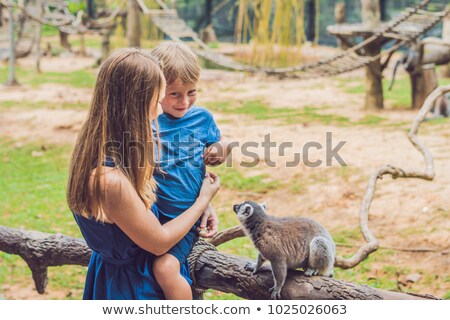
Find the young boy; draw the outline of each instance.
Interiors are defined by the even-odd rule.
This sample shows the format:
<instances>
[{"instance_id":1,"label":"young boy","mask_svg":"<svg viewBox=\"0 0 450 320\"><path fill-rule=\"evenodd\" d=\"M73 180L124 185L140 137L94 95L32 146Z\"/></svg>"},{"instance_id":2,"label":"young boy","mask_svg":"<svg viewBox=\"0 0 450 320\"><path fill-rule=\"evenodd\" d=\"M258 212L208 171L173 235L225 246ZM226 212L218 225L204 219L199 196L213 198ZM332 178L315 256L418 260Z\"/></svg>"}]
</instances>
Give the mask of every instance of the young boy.
<instances>
[{"instance_id":1,"label":"young boy","mask_svg":"<svg viewBox=\"0 0 450 320\"><path fill-rule=\"evenodd\" d=\"M224 162L229 154L227 141L222 137L210 112L204 108L194 105L197 93L197 84L200 74L200 65L197 57L187 46L176 43L166 43L160 45L151 52L162 64L163 72L167 82L165 96L160 102L163 112L158 118L158 128L160 136L161 150L159 157L159 169L155 171L154 177L157 183L157 200L156 205L160 220L162 224L176 217L190 207L198 196L204 176L206 172L205 165L215 166ZM188 268L187 257L197 239L197 229L200 224L200 236L211 237L216 233L218 220L211 205L201 219L179 243L166 253L156 258L153 265L154 274L165 295L166 299L192 299L191 280L184 277L180 274L180 268Z\"/></svg>"}]
</instances>

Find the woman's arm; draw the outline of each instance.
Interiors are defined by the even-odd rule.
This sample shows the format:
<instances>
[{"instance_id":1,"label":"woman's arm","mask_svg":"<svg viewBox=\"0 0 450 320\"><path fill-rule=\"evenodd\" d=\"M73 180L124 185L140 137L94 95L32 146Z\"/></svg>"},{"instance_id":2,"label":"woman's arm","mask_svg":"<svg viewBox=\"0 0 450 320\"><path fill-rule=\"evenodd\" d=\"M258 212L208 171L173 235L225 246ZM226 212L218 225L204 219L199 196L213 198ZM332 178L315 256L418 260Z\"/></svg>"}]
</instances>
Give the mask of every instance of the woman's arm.
<instances>
[{"instance_id":1,"label":"woman's arm","mask_svg":"<svg viewBox=\"0 0 450 320\"><path fill-rule=\"evenodd\" d=\"M206 209L210 201L218 191L220 183L218 177L212 174L204 179L202 189L199 196L193 206L176 218L162 225L160 223L156 216L147 210L144 204L129 181L120 170L110 171L104 175L104 179L101 183L104 199L105 207L104 209L109 220L117 225L123 232L129 236L132 241L145 250L159 256L165 253L185 236Z\"/></svg>"}]
</instances>

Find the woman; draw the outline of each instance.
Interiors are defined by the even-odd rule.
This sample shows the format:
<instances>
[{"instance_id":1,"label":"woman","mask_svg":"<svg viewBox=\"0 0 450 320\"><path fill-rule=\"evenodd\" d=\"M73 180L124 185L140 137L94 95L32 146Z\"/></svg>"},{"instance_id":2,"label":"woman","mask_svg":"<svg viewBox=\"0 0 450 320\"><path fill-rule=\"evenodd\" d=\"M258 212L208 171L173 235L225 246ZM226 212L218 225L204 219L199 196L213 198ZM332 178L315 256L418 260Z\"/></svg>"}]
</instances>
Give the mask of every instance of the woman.
<instances>
[{"instance_id":1,"label":"woman","mask_svg":"<svg viewBox=\"0 0 450 320\"><path fill-rule=\"evenodd\" d=\"M67 192L68 203L88 245L93 251L88 269L83 299L163 299L164 295L155 280L152 270L152 263L155 256L162 255L186 235L205 210L219 188L219 177L210 173L205 177L199 196L193 206L173 220L161 225L152 206L155 199L155 183L153 179L154 165L154 143L150 122L157 117L158 102L164 97L165 81L157 62L151 57L138 49L123 49L115 52L104 62L100 69L87 119L79 135L72 157ZM189 277L189 270L186 262L180 269L183 276Z\"/></svg>"}]
</instances>

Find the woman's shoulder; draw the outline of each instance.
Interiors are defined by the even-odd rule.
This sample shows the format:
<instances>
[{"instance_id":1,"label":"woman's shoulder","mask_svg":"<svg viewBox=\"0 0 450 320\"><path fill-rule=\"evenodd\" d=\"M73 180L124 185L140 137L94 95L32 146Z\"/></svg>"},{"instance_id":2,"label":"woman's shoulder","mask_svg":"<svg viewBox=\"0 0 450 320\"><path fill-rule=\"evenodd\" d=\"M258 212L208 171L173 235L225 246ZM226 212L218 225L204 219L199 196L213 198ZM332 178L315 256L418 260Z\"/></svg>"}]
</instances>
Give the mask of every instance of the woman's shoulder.
<instances>
[{"instance_id":1,"label":"woman's shoulder","mask_svg":"<svg viewBox=\"0 0 450 320\"><path fill-rule=\"evenodd\" d=\"M99 166L91 172L91 177L89 185L91 192L94 191L94 183L96 174L98 174L98 184L101 197L104 197L107 201L109 205L122 201L128 200L132 196L130 192L133 188L129 180L119 167L112 168L110 167Z\"/></svg>"},{"instance_id":2,"label":"woman's shoulder","mask_svg":"<svg viewBox=\"0 0 450 320\"><path fill-rule=\"evenodd\" d=\"M102 192L109 191L118 191L123 183L126 183L128 180L122 172L118 167L103 166L99 166L91 171L90 184L91 188L96 175L98 174L99 182Z\"/></svg>"}]
</instances>

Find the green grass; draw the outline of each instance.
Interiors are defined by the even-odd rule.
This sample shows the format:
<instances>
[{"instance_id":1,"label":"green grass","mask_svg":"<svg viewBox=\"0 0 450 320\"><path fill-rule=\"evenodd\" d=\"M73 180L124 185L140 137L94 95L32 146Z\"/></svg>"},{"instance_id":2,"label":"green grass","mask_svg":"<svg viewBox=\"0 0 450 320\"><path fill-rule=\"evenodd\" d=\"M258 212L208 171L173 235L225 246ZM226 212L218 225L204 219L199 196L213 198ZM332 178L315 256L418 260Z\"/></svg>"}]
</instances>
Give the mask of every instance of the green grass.
<instances>
[{"instance_id":1,"label":"green grass","mask_svg":"<svg viewBox=\"0 0 450 320\"><path fill-rule=\"evenodd\" d=\"M347 117L339 115L322 113L326 106L321 108L308 106L301 109L289 108L272 108L260 100L252 100L242 102L234 101L221 101L208 103L208 107L213 111L228 114L237 114L249 116L256 120L275 120L279 123L284 124L315 123L319 123L325 125L348 126L357 125L372 126L376 126L384 123L388 119L375 115L367 115L363 118L359 120L353 121Z\"/></svg>"},{"instance_id":2,"label":"green grass","mask_svg":"<svg viewBox=\"0 0 450 320\"><path fill-rule=\"evenodd\" d=\"M442 117L443 118L435 118L427 120L426 121L427 124L436 125L449 124L450 122L450 118L446 118Z\"/></svg>"},{"instance_id":3,"label":"green grass","mask_svg":"<svg viewBox=\"0 0 450 320\"><path fill-rule=\"evenodd\" d=\"M8 200L0 202L0 224L12 227L22 227L26 229L34 229L45 232L60 232L70 235L79 234L69 210L66 205L65 192L71 146L47 146L44 152L39 144L32 144L17 146L11 141L0 140L0 159L1 163L0 172L0 198ZM44 155L36 157L32 156L33 151L42 151Z\"/></svg>"},{"instance_id":4,"label":"green grass","mask_svg":"<svg viewBox=\"0 0 450 320\"><path fill-rule=\"evenodd\" d=\"M215 168L211 168L211 170L220 176L221 186L226 189L242 191L251 191L251 192L264 194L271 190L274 190L278 188L282 185L280 181L268 178L268 175L264 174L261 174L249 177L245 177L241 171L235 168L229 167L223 165Z\"/></svg>"},{"instance_id":5,"label":"green grass","mask_svg":"<svg viewBox=\"0 0 450 320\"><path fill-rule=\"evenodd\" d=\"M101 37L97 36L95 38L93 37L86 37L86 35L84 39L85 47L88 48L101 49L102 45L102 41ZM79 48L81 44L81 37L79 36L74 36L69 38L70 43L73 48Z\"/></svg>"},{"instance_id":6,"label":"green grass","mask_svg":"<svg viewBox=\"0 0 450 320\"><path fill-rule=\"evenodd\" d=\"M350 244L362 238L362 236L361 232L359 228L348 229L344 228L341 228L337 230L332 231L333 239L336 243L343 244Z\"/></svg>"},{"instance_id":7,"label":"green grass","mask_svg":"<svg viewBox=\"0 0 450 320\"><path fill-rule=\"evenodd\" d=\"M20 67L16 67L16 77L19 83L29 85L33 87L38 87L45 83L53 83L62 84L78 88L93 88L96 80L96 74L94 70L78 70L67 73L59 72L45 72L40 74L33 70L24 69ZM6 82L8 78L8 68L0 66L0 83Z\"/></svg>"},{"instance_id":8,"label":"green grass","mask_svg":"<svg viewBox=\"0 0 450 320\"><path fill-rule=\"evenodd\" d=\"M82 110L86 110L90 107L88 103L70 103L66 102L56 103L52 102L52 103L44 101L35 101L23 100L19 101L15 100L8 100L4 101L0 101L0 111L2 110L21 109L19 110L30 109L46 109L50 110L63 109Z\"/></svg>"},{"instance_id":9,"label":"green grass","mask_svg":"<svg viewBox=\"0 0 450 320\"><path fill-rule=\"evenodd\" d=\"M0 224L12 228L20 228L50 233L62 233L69 236L82 237L66 204L65 191L71 147L67 146L46 146L47 150L39 157L32 157L32 151L41 151L41 146L37 144L18 146L12 141L1 139L0 144L0 200ZM74 289L75 294L71 298L80 299L85 275L85 268L78 266L66 266L59 268L49 268L49 290L61 290ZM4 284L15 285L29 285L32 280L30 271L24 261L19 256L0 253L0 289Z\"/></svg>"},{"instance_id":10,"label":"green grass","mask_svg":"<svg viewBox=\"0 0 450 320\"><path fill-rule=\"evenodd\" d=\"M378 262L382 262L385 256L390 253L384 250L372 253L368 258L352 269L346 269L334 268L334 277L338 279L382 289L396 291L398 291L397 286L397 278L396 274L392 274L391 270L396 267L390 267L383 266L389 271L381 270L374 271Z\"/></svg>"},{"instance_id":11,"label":"green grass","mask_svg":"<svg viewBox=\"0 0 450 320\"><path fill-rule=\"evenodd\" d=\"M388 90L390 82L390 79L383 79L382 83L383 85L383 92L385 101L389 101L394 109L410 109L412 104L411 93L411 85L410 81L408 77L396 78L394 85L391 90ZM365 90L364 79L360 79L357 85L353 82L348 83L347 80L341 82L340 87L344 89L347 93L354 94L364 94ZM439 85L445 85L450 84L450 79L442 78L438 76Z\"/></svg>"}]
</instances>

